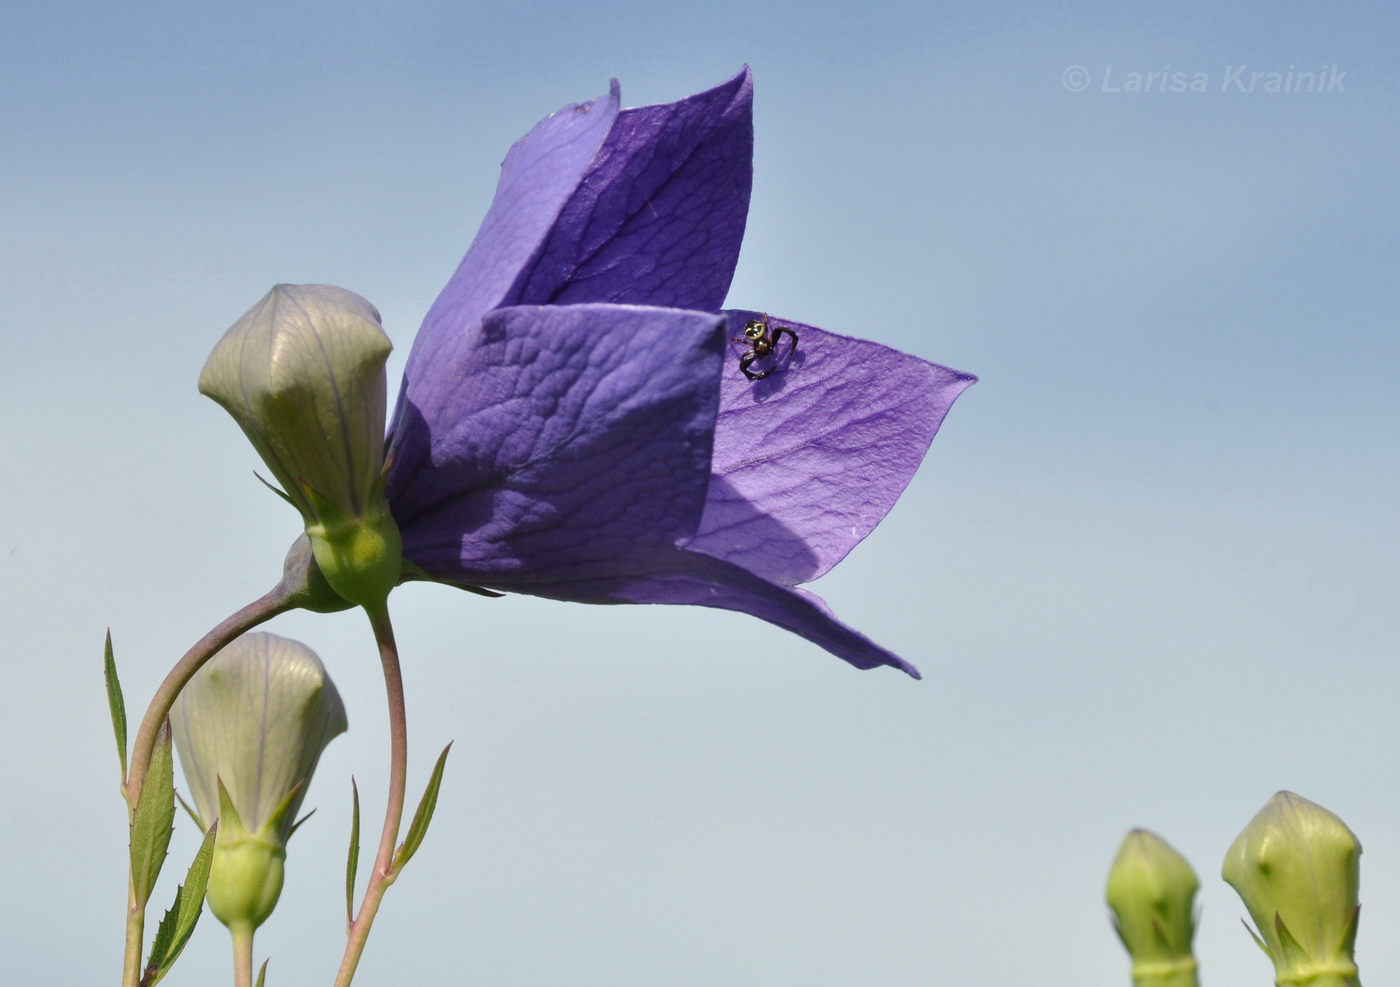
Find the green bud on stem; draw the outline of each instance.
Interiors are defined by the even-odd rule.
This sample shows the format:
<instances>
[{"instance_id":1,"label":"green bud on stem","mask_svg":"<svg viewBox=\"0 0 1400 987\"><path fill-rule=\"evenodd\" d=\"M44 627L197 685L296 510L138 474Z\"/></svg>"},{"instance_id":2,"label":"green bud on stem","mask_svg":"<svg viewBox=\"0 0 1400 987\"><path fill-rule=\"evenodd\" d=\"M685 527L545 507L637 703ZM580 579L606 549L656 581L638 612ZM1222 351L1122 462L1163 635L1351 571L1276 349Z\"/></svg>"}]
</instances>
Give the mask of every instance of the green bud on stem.
<instances>
[{"instance_id":1,"label":"green bud on stem","mask_svg":"<svg viewBox=\"0 0 1400 987\"><path fill-rule=\"evenodd\" d=\"M1153 833L1136 828L1125 837L1110 871L1105 895L1113 914L1115 929L1132 959L1133 987L1198 987L1197 962L1191 950L1195 932L1194 898L1200 883L1186 859Z\"/></svg>"},{"instance_id":2,"label":"green bud on stem","mask_svg":"<svg viewBox=\"0 0 1400 987\"><path fill-rule=\"evenodd\" d=\"M206 899L213 914L236 934L250 934L270 916L279 898L284 879L285 845L275 836L282 820L253 834L244 827L226 790L220 782L221 807L210 874L206 889Z\"/></svg>"},{"instance_id":3,"label":"green bud on stem","mask_svg":"<svg viewBox=\"0 0 1400 987\"><path fill-rule=\"evenodd\" d=\"M1281 987L1359 987L1358 970L1353 957L1359 914L1359 841L1340 818L1320 806L1290 792L1278 792L1234 841L1223 864L1222 876L1239 894L1259 929L1258 942L1275 964L1276 982Z\"/></svg>"},{"instance_id":4,"label":"green bud on stem","mask_svg":"<svg viewBox=\"0 0 1400 987\"><path fill-rule=\"evenodd\" d=\"M177 699L170 716L174 739L202 829L219 820L207 890L210 910L237 935L249 935L271 914L282 888L286 845L295 827L294 818L323 749L347 727L344 705L318 657L301 643L262 632L238 637L195 674Z\"/></svg>"},{"instance_id":5,"label":"green bud on stem","mask_svg":"<svg viewBox=\"0 0 1400 987\"><path fill-rule=\"evenodd\" d=\"M199 389L222 405L237 421L282 487L281 494L301 513L322 575L338 596L356 605L379 606L399 579L402 564L400 536L384 497L384 438L387 386L385 364L392 347L381 327L379 313L361 295L330 285L278 285L226 332L212 352L200 376Z\"/></svg>"}]
</instances>

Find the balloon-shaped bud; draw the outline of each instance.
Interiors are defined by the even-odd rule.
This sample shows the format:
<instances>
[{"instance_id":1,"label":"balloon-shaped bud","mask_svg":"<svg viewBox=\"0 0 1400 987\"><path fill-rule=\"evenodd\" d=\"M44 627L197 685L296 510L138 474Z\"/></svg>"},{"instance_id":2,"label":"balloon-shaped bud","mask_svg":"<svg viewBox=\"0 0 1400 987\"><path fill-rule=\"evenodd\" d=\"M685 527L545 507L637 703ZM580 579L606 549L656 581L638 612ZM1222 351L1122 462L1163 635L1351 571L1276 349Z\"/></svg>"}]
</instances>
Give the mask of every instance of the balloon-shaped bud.
<instances>
[{"instance_id":1,"label":"balloon-shaped bud","mask_svg":"<svg viewBox=\"0 0 1400 987\"><path fill-rule=\"evenodd\" d=\"M204 666L183 689L170 714L175 744L202 828L219 821L207 891L210 910L229 928L250 933L270 915L281 891L286 844L320 755L330 740L348 728L343 702L318 657L306 645L270 634L254 633L236 639Z\"/></svg>"},{"instance_id":2,"label":"balloon-shaped bud","mask_svg":"<svg viewBox=\"0 0 1400 987\"><path fill-rule=\"evenodd\" d=\"M1171 846L1148 830L1136 829L1127 834L1110 869L1106 894L1118 935L1131 956L1134 987L1198 987L1197 962L1192 951L1195 928L1194 898L1200 884L1190 864Z\"/></svg>"},{"instance_id":3,"label":"balloon-shaped bud","mask_svg":"<svg viewBox=\"0 0 1400 987\"><path fill-rule=\"evenodd\" d=\"M282 493L301 513L320 568L337 594L354 604L380 603L400 578L401 539L384 497L384 439L387 385L385 363L392 348L375 307L355 293L330 285L278 285L231 327L216 345L200 375L199 390L221 404L237 421L282 487Z\"/></svg>"},{"instance_id":4,"label":"balloon-shaped bud","mask_svg":"<svg viewBox=\"0 0 1400 987\"><path fill-rule=\"evenodd\" d=\"M1358 971L1353 956L1359 913L1359 840L1339 817L1320 806L1290 792L1278 792L1234 841L1223 864L1222 876L1239 894L1259 929L1261 945L1275 964L1276 984L1315 987L1359 987Z\"/></svg>"}]
</instances>

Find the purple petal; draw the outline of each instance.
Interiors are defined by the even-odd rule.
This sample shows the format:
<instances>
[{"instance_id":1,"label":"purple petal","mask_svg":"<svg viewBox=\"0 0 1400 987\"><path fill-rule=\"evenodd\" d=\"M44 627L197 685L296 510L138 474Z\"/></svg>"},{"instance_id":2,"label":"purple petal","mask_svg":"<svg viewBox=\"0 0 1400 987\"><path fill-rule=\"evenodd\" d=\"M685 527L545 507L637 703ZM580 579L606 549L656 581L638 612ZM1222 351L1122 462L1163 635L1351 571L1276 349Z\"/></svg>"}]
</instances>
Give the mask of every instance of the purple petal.
<instances>
[{"instance_id":1,"label":"purple petal","mask_svg":"<svg viewBox=\"0 0 1400 987\"><path fill-rule=\"evenodd\" d=\"M431 393L428 404L404 403L387 487L391 508L402 532L405 557L440 581L528 590L529 585L636 571L635 558L666 547L693 531L703 510L724 348L723 315L602 304L498 309L488 314L464 346L456 381Z\"/></svg>"},{"instance_id":2,"label":"purple petal","mask_svg":"<svg viewBox=\"0 0 1400 987\"><path fill-rule=\"evenodd\" d=\"M566 106L539 123L507 152L493 203L465 256L428 313L417 336L405 372L406 384L440 375L451 376L457 350L485 312L509 302L505 299L524 266L539 250L561 210L594 159L619 114L620 90L615 79L608 97Z\"/></svg>"},{"instance_id":3,"label":"purple petal","mask_svg":"<svg viewBox=\"0 0 1400 987\"><path fill-rule=\"evenodd\" d=\"M799 323L769 319L771 327L788 326L800 337L793 352L786 336L779 340L776 359L754 364L756 369L775 367L767 378L751 382L739 371L737 356L732 353L723 371L712 465L713 477L699 531L684 547L733 562L760 576L790 586L817 578L838 562L884 518L911 479L953 402L976 378L868 341L842 336ZM760 313L728 311L730 337L742 337L745 323ZM748 344L733 343L740 353Z\"/></svg>"},{"instance_id":4,"label":"purple petal","mask_svg":"<svg viewBox=\"0 0 1400 987\"><path fill-rule=\"evenodd\" d=\"M675 549L662 550L644 560L645 569L630 576L622 572L611 578L560 582L523 589L531 594L575 602L606 603L688 604L731 610L755 616L798 635L859 668L868 669L888 664L916 678L922 677L914 666L835 619L823 600L808 591L777 586L736 565L698 553Z\"/></svg>"},{"instance_id":5,"label":"purple petal","mask_svg":"<svg viewBox=\"0 0 1400 987\"><path fill-rule=\"evenodd\" d=\"M593 163L555 222L544 248L519 280L508 304L537 304L605 301L715 311L723 304L738 260L751 191L753 142L751 77L747 69L720 86L675 102L621 111Z\"/></svg>"}]
</instances>

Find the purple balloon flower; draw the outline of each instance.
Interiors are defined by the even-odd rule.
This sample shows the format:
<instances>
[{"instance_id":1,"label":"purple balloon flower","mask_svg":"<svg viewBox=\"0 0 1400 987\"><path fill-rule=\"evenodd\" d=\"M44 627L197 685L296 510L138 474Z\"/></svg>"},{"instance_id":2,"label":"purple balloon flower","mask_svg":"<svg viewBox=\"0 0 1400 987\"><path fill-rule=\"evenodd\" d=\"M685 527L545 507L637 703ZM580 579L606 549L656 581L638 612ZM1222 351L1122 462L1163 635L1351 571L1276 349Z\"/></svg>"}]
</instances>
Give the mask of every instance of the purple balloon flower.
<instances>
[{"instance_id":1,"label":"purple balloon flower","mask_svg":"<svg viewBox=\"0 0 1400 987\"><path fill-rule=\"evenodd\" d=\"M874 528L910 481L952 402L975 378L869 342L752 312L720 311L737 263L752 186L752 83L747 70L722 85L674 103L619 111L619 93L564 108L544 120L509 150L492 206L459 267L426 317L409 358L391 430L390 506L402 532L404 557L429 578L470 589L510 591L575 602L692 604L742 611L788 629L861 668L890 664L918 677L913 666L836 620L821 598L796 586L824 574ZM790 330L754 366L771 372L753 381L738 367L750 319Z\"/></svg>"}]
</instances>

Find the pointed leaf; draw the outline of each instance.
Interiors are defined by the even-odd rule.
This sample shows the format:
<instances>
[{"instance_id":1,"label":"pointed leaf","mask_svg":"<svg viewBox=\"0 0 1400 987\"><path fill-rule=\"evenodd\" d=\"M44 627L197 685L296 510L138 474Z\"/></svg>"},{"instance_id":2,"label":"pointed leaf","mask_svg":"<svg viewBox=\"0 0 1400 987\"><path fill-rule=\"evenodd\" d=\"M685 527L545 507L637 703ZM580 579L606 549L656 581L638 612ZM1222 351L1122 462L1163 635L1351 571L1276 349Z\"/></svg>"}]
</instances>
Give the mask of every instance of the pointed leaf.
<instances>
[{"instance_id":1,"label":"pointed leaf","mask_svg":"<svg viewBox=\"0 0 1400 987\"><path fill-rule=\"evenodd\" d=\"M218 819L227 832L240 833L246 833L247 831L227 790L221 777L216 775L216 784L220 806Z\"/></svg>"},{"instance_id":2,"label":"pointed leaf","mask_svg":"<svg viewBox=\"0 0 1400 987\"><path fill-rule=\"evenodd\" d=\"M265 987L265 977L268 964L270 959L264 961L260 969L256 982L256 987Z\"/></svg>"},{"instance_id":3,"label":"pointed leaf","mask_svg":"<svg viewBox=\"0 0 1400 987\"><path fill-rule=\"evenodd\" d=\"M391 871L396 876L416 852L425 837L435 809L447 757L453 744L449 742L440 755L411 824L407 836L396 852Z\"/></svg>"},{"instance_id":4,"label":"pointed leaf","mask_svg":"<svg viewBox=\"0 0 1400 987\"><path fill-rule=\"evenodd\" d=\"M1273 958L1268 947L1249 925L1245 919L1241 918L1241 922L1250 936L1263 952L1272 959Z\"/></svg>"},{"instance_id":5,"label":"pointed leaf","mask_svg":"<svg viewBox=\"0 0 1400 987\"><path fill-rule=\"evenodd\" d=\"M174 903L159 925L141 983L142 987L151 987L160 981L173 966L192 934L200 916L213 856L217 827L217 820L206 834L186 877L184 884L178 887Z\"/></svg>"},{"instance_id":6,"label":"pointed leaf","mask_svg":"<svg viewBox=\"0 0 1400 987\"><path fill-rule=\"evenodd\" d=\"M1339 952L1348 957L1353 957L1359 922L1360 903L1358 903L1352 910L1343 931L1341 946Z\"/></svg>"},{"instance_id":7,"label":"pointed leaf","mask_svg":"<svg viewBox=\"0 0 1400 987\"><path fill-rule=\"evenodd\" d=\"M353 924L353 904L360 846L359 834L360 830L360 810L357 787L352 776L352 802L353 806L352 825L346 872L346 891L347 925Z\"/></svg>"},{"instance_id":8,"label":"pointed leaf","mask_svg":"<svg viewBox=\"0 0 1400 987\"><path fill-rule=\"evenodd\" d=\"M273 811L263 825L265 829L280 832L290 812L294 803L299 801L299 796L306 784L306 780L302 779L295 784ZM290 839L291 832L295 830L295 824L289 829L286 839ZM308 817L303 817L302 822Z\"/></svg>"},{"instance_id":9,"label":"pointed leaf","mask_svg":"<svg viewBox=\"0 0 1400 987\"><path fill-rule=\"evenodd\" d=\"M206 831L206 827L196 811L184 800L177 790L175 793L175 798L190 817L196 824L202 832Z\"/></svg>"},{"instance_id":10,"label":"pointed leaf","mask_svg":"<svg viewBox=\"0 0 1400 987\"><path fill-rule=\"evenodd\" d=\"M104 674L109 705L121 766L122 785L125 785L127 774L127 726L125 704L115 665L110 630L107 630L104 652Z\"/></svg>"},{"instance_id":11,"label":"pointed leaf","mask_svg":"<svg viewBox=\"0 0 1400 987\"><path fill-rule=\"evenodd\" d=\"M1293 969L1303 968L1311 965L1312 960L1306 950L1295 938L1287 928L1280 914L1275 913L1275 927L1283 957L1275 957L1275 962L1284 968Z\"/></svg>"},{"instance_id":12,"label":"pointed leaf","mask_svg":"<svg viewBox=\"0 0 1400 987\"><path fill-rule=\"evenodd\" d=\"M131 828L130 854L132 885L137 904L143 907L148 900L163 865L173 828L174 798L171 731L168 720L159 731L138 801Z\"/></svg>"},{"instance_id":13,"label":"pointed leaf","mask_svg":"<svg viewBox=\"0 0 1400 987\"><path fill-rule=\"evenodd\" d=\"M267 480L255 471L254 475L266 487L279 497L295 508L300 509L296 502L279 488Z\"/></svg>"},{"instance_id":14,"label":"pointed leaf","mask_svg":"<svg viewBox=\"0 0 1400 987\"><path fill-rule=\"evenodd\" d=\"M313 816L316 810L312 809L293 824L288 833L287 838L288 841L303 824Z\"/></svg>"}]
</instances>

